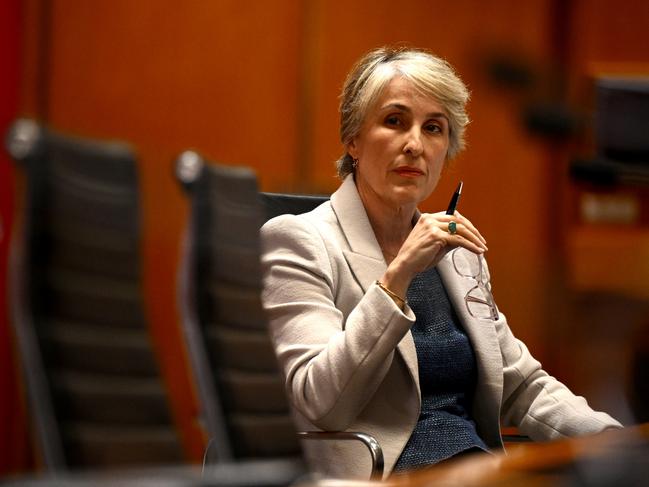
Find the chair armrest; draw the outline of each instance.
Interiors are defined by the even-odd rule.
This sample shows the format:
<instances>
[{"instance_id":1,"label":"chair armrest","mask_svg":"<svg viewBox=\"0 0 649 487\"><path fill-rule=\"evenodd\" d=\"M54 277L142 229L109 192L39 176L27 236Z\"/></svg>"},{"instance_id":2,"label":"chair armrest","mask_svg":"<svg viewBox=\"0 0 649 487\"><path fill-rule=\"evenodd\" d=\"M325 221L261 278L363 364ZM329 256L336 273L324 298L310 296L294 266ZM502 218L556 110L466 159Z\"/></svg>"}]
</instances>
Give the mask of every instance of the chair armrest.
<instances>
[{"instance_id":1,"label":"chair armrest","mask_svg":"<svg viewBox=\"0 0 649 487\"><path fill-rule=\"evenodd\" d=\"M502 435L502 439L503 443L520 443L533 442L533 441L530 437L523 435Z\"/></svg>"},{"instance_id":2,"label":"chair armrest","mask_svg":"<svg viewBox=\"0 0 649 487\"><path fill-rule=\"evenodd\" d=\"M297 433L300 439L317 440L348 440L359 441L365 445L368 449L371 457L371 480L380 480L383 478L384 466L384 459L382 449L377 440L372 436L368 434L359 432L327 431L302 431Z\"/></svg>"},{"instance_id":3,"label":"chair armrest","mask_svg":"<svg viewBox=\"0 0 649 487\"><path fill-rule=\"evenodd\" d=\"M520 433L517 427L506 427L502 426L501 429L501 438L504 443L515 443L532 442L533 440L529 437Z\"/></svg>"}]
</instances>

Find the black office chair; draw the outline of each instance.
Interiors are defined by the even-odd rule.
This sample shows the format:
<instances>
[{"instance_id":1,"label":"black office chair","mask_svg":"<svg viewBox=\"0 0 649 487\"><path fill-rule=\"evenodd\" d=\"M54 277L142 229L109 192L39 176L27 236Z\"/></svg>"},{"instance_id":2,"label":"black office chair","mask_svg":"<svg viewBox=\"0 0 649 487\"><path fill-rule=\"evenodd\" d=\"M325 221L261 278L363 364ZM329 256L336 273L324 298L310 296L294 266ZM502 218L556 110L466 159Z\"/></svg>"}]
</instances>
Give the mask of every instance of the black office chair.
<instances>
[{"instance_id":1,"label":"black office chair","mask_svg":"<svg viewBox=\"0 0 649 487\"><path fill-rule=\"evenodd\" d=\"M296 215L308 212L314 209L321 204L329 200L328 196L303 195L279 193L260 193L261 201L264 211L264 222L274 217L284 214L291 214Z\"/></svg>"},{"instance_id":2,"label":"black office chair","mask_svg":"<svg viewBox=\"0 0 649 487\"><path fill-rule=\"evenodd\" d=\"M191 201L190 223L185 238L179 285L179 302L186 336L203 404L213 406L204 408L203 418L207 430L212 436L209 460L217 462L256 458L300 457L300 449L289 411L260 299L259 229L263 220L255 176L251 171L241 168L228 168L206 164L195 152L184 152L178 159L176 165L178 179L188 191Z\"/></svg>"},{"instance_id":3,"label":"black office chair","mask_svg":"<svg viewBox=\"0 0 649 487\"><path fill-rule=\"evenodd\" d=\"M10 259L10 304L37 445L45 468L50 471L175 463L183 461L184 455L174 426L144 314L141 284L139 192L134 154L125 144L94 141L66 136L50 131L31 120L21 119L14 123L7 136L7 148L23 175L24 187Z\"/></svg>"},{"instance_id":4,"label":"black office chair","mask_svg":"<svg viewBox=\"0 0 649 487\"><path fill-rule=\"evenodd\" d=\"M176 160L176 176L191 197L191 219L185 239L179 284L179 298L184 326L203 403L220 405L213 410L203 410L203 417L212 440L207 452L212 462L243 458L276 457L302 458L301 448L297 439L348 439L363 442L370 450L373 461L373 478L381 478L383 471L383 456L377 442L367 434L348 432L295 432L285 394L283 379L278 367L260 300L261 286L259 228L268 218L285 213L298 213L310 210L329 198L321 197L258 193L255 174L249 169L222 166L206 162L197 152L185 151Z\"/></svg>"}]
</instances>

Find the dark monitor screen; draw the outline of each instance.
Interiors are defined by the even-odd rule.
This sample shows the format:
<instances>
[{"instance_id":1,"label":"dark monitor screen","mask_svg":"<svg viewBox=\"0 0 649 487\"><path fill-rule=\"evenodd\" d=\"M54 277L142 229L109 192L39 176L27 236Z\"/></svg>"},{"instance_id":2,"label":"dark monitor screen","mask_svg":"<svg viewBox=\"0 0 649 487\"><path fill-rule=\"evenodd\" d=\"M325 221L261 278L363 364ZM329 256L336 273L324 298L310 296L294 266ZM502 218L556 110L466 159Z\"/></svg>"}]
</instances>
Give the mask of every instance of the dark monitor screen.
<instances>
[{"instance_id":1,"label":"dark monitor screen","mask_svg":"<svg viewBox=\"0 0 649 487\"><path fill-rule=\"evenodd\" d=\"M621 162L637 163L649 165L649 77L645 78L600 78L596 83L596 143L598 155L605 158Z\"/></svg>"}]
</instances>

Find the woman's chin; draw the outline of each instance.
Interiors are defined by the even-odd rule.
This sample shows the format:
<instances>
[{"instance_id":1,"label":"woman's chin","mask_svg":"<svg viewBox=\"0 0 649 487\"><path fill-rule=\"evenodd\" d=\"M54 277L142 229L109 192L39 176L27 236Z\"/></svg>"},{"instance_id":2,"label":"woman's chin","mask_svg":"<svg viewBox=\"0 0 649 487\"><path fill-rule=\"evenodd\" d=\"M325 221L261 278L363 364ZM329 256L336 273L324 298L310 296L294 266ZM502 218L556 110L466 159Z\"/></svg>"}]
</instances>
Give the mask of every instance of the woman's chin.
<instances>
[{"instance_id":1,"label":"woman's chin","mask_svg":"<svg viewBox=\"0 0 649 487\"><path fill-rule=\"evenodd\" d=\"M399 206L410 205L417 205L428 197L432 191L430 188L423 188L418 184L402 184L404 185L399 185L392 188L392 198Z\"/></svg>"}]
</instances>

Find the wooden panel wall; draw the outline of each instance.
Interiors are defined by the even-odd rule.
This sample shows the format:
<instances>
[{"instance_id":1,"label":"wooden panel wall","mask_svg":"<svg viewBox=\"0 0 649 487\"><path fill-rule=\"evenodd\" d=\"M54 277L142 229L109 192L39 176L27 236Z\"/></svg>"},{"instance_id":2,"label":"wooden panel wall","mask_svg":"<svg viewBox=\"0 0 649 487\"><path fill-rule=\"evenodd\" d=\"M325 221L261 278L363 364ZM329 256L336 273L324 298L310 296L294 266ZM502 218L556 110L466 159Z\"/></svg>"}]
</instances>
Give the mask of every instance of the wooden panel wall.
<instances>
[{"instance_id":1,"label":"wooden panel wall","mask_svg":"<svg viewBox=\"0 0 649 487\"><path fill-rule=\"evenodd\" d=\"M0 478L3 474L18 472L28 467L31 460L25 416L25 408L21 396L22 389L19 379L18 361L13 349L13 334L10 326L8 305L8 284L10 241L12 237L12 230L14 203L13 167L6 153L0 148L0 453ZM21 63L20 54L22 20L19 0L0 1L0 68L3 74L0 78L0 127L1 141L19 110L20 72Z\"/></svg>"},{"instance_id":2,"label":"wooden panel wall","mask_svg":"<svg viewBox=\"0 0 649 487\"><path fill-rule=\"evenodd\" d=\"M626 424L639 420L646 421L649 413L646 391L647 358L649 347L649 253L649 186L621 186L609 188L593 188L568 181L565 170L558 186L568 207L570 220L563 219L562 247L566 252L562 260L564 271L562 287L566 292L563 297L568 308L567 321L554 323L550 330L559 343L576 344L572 347L556 347L556 361L564 378L596 405L613 413ZM593 83L596 77L611 75L649 78L649 44L646 40L646 31L649 24L649 3L641 1L575 0L573 6L569 51L566 61L569 101L590 116L593 105ZM586 192L605 198L629 198L638 203L641 216L633 223L594 224L584 222L579 215L580 198ZM573 156L592 156L593 147L583 143L572 152L565 150L557 159L557 164L566 168Z\"/></svg>"},{"instance_id":3,"label":"wooden panel wall","mask_svg":"<svg viewBox=\"0 0 649 487\"><path fill-rule=\"evenodd\" d=\"M638 53L636 34L645 23L633 13L647 11L642 0L626 1L624 21L636 26L632 32L617 26L611 31L606 19L617 14L620 2L608 0L566 2L547 0L442 1L334 0L301 0L241 2L237 0L139 0L27 0L27 58L23 112L40 117L59 129L89 136L124 139L135 145L140 153L144 211L146 286L150 315L165 360L169 385L177 399L176 410L194 460L202 438L190 420L195 408L192 385L185 380L174 296L178 249L187 211L186 200L172 177L172 158L182 150L191 147L222 163L251 166L258 172L263 190L332 192L338 184L332 163L339 156L337 98L345 73L362 52L379 45L399 42L429 48L452 62L471 88L469 148L449 169L439 189L422 208L430 211L444 208L455 183L462 178L466 186L460 208L487 236L496 297L516 333L544 360L554 342L547 325L553 269L560 265L552 215L557 209L556 189L557 151L545 141L529 134L520 122L523 95L493 86L486 73L485 62L488 53L513 54L541 72L551 67L564 48L586 58L603 49L610 34L624 33L624 43L617 48ZM588 38L556 35L572 27L577 18ZM568 23L559 16L567 10L573 13Z\"/></svg>"}]
</instances>

